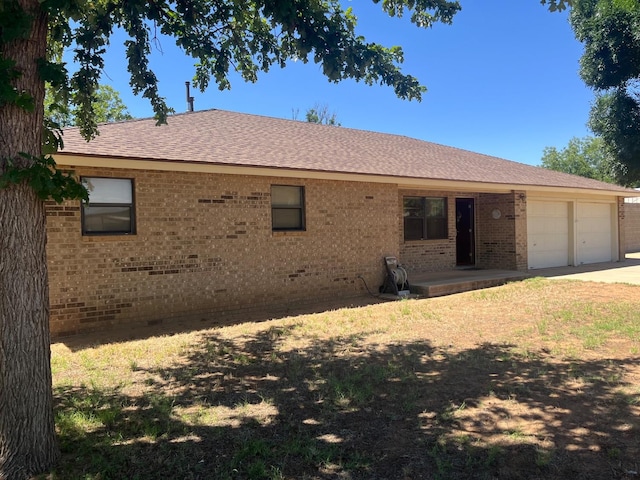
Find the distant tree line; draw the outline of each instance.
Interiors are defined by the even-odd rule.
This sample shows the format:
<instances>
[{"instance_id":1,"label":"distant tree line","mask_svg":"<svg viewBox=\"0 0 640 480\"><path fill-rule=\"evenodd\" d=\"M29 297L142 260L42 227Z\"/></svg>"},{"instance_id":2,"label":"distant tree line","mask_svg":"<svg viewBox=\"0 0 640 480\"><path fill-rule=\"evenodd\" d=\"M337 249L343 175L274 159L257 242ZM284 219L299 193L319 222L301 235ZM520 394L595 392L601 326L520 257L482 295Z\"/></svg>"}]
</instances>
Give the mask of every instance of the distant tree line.
<instances>
[{"instance_id":1,"label":"distant tree line","mask_svg":"<svg viewBox=\"0 0 640 480\"><path fill-rule=\"evenodd\" d=\"M580 62L580 76L588 86L594 90L595 97L587 124L597 138L572 139L566 147L559 151L552 147L545 149L541 164L546 167L634 187L640 184L640 2L636 0L572 0L572 8L570 12L570 22L577 39L584 44L584 52Z\"/></svg>"}]
</instances>

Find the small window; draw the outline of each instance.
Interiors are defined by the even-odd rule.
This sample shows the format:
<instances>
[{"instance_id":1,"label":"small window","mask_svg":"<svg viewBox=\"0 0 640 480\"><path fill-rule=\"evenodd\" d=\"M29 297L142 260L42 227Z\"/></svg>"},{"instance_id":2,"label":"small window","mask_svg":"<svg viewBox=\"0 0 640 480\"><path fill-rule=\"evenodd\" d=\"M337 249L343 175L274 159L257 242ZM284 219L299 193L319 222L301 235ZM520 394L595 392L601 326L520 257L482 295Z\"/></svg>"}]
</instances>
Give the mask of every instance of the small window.
<instances>
[{"instance_id":1,"label":"small window","mask_svg":"<svg viewBox=\"0 0 640 480\"><path fill-rule=\"evenodd\" d=\"M403 200L404 236L404 240L442 239L446 239L448 234L447 202L445 197L405 197Z\"/></svg>"},{"instance_id":2,"label":"small window","mask_svg":"<svg viewBox=\"0 0 640 480\"><path fill-rule=\"evenodd\" d=\"M135 233L133 190L133 179L126 179L91 177L83 177L82 182L89 192L89 204L82 204L82 235L113 234L131 234Z\"/></svg>"},{"instance_id":3,"label":"small window","mask_svg":"<svg viewBox=\"0 0 640 480\"><path fill-rule=\"evenodd\" d=\"M272 185L271 190L272 224L272 229L276 231L299 230L297 231L305 230L304 199L304 187L296 186Z\"/></svg>"}]
</instances>

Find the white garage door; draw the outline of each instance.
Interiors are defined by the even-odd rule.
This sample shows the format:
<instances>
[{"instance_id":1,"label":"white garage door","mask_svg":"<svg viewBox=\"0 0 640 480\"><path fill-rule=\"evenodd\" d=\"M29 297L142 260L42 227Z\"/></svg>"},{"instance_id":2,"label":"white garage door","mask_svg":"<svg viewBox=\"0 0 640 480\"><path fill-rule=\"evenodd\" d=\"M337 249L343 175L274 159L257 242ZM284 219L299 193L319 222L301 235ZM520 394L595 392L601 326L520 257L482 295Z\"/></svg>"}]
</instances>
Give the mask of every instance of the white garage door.
<instances>
[{"instance_id":1,"label":"white garage door","mask_svg":"<svg viewBox=\"0 0 640 480\"><path fill-rule=\"evenodd\" d=\"M613 261L612 260L611 205L607 204L580 202L577 205L577 264L584 264Z\"/></svg>"},{"instance_id":2,"label":"white garage door","mask_svg":"<svg viewBox=\"0 0 640 480\"><path fill-rule=\"evenodd\" d=\"M565 266L570 263L569 254L569 203L560 201L529 201L527 208L528 264L529 268L543 268L561 266Z\"/></svg>"}]
</instances>

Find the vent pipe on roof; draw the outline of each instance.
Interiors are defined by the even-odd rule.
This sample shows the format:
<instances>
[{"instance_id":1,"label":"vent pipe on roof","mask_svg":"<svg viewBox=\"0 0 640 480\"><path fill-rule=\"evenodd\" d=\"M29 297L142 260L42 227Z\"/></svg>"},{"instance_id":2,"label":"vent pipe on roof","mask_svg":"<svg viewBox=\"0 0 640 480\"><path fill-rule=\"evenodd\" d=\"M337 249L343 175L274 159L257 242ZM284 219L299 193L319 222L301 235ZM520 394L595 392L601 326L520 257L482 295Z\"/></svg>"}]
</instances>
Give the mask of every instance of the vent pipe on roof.
<instances>
[{"instance_id":1,"label":"vent pipe on roof","mask_svg":"<svg viewBox=\"0 0 640 480\"><path fill-rule=\"evenodd\" d=\"M186 90L187 110L189 112L193 112L194 110L194 97L190 96L190 83L191 82L187 81L185 82Z\"/></svg>"}]
</instances>

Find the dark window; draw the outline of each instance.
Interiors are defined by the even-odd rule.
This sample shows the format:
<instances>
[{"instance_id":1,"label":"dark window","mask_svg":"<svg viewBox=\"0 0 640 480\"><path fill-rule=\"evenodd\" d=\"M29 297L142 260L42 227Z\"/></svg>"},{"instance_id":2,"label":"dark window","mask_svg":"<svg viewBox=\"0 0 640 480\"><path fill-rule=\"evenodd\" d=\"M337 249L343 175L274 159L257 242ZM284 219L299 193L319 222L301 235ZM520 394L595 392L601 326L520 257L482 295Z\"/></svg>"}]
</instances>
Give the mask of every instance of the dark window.
<instances>
[{"instance_id":1,"label":"dark window","mask_svg":"<svg viewBox=\"0 0 640 480\"><path fill-rule=\"evenodd\" d=\"M89 204L82 204L82 235L113 234L135 234L133 190L133 179L91 177L83 177L82 181L89 192Z\"/></svg>"},{"instance_id":2,"label":"dark window","mask_svg":"<svg viewBox=\"0 0 640 480\"><path fill-rule=\"evenodd\" d=\"M271 190L272 224L273 231L296 230L305 230L304 199L304 187L296 186L272 185Z\"/></svg>"},{"instance_id":3,"label":"dark window","mask_svg":"<svg viewBox=\"0 0 640 480\"><path fill-rule=\"evenodd\" d=\"M404 240L445 239L448 235L447 204L446 198L434 197L404 197L403 202L404 232Z\"/></svg>"}]
</instances>

